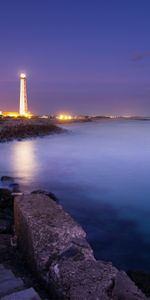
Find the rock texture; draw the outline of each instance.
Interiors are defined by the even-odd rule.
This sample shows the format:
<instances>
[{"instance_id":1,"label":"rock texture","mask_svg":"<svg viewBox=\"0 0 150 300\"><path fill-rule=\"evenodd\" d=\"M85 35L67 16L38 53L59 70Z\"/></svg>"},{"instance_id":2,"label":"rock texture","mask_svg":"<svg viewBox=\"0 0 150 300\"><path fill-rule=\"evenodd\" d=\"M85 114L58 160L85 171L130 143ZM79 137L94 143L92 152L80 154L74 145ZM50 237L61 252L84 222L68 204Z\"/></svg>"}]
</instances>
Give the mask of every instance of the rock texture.
<instances>
[{"instance_id":1,"label":"rock texture","mask_svg":"<svg viewBox=\"0 0 150 300\"><path fill-rule=\"evenodd\" d=\"M54 193L48 191L42 190L35 190L30 193L32 194L43 194L47 196L58 203L59 201L57 198Z\"/></svg>"},{"instance_id":2,"label":"rock texture","mask_svg":"<svg viewBox=\"0 0 150 300\"><path fill-rule=\"evenodd\" d=\"M20 141L25 138L38 137L44 136L49 134L58 133L60 133L66 131L57 126L51 122L40 122L37 120L28 120L24 119L22 122L18 120L13 120L9 123L10 122L4 123L4 124L0 129L0 143L3 142L11 141L15 139L19 140Z\"/></svg>"},{"instance_id":3,"label":"rock texture","mask_svg":"<svg viewBox=\"0 0 150 300\"><path fill-rule=\"evenodd\" d=\"M110 263L95 260L92 249L86 240L86 234L82 228L72 219L70 215L63 210L62 206L58 204L47 196L43 194L30 194L16 197L14 206L15 218L15 227L19 246L22 250L28 262L32 268L39 276L49 290L55 295L55 299L76 300L143 300L147 299L139 289L135 285L124 272L120 272Z\"/></svg>"}]
</instances>

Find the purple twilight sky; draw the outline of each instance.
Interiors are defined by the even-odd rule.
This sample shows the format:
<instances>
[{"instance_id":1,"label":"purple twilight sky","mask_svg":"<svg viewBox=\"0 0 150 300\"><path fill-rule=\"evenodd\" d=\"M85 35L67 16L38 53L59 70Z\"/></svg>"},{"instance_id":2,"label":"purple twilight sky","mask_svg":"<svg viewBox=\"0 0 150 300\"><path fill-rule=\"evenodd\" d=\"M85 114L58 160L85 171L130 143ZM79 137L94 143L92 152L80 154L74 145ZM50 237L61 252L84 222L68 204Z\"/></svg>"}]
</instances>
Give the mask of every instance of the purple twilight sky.
<instances>
[{"instance_id":1,"label":"purple twilight sky","mask_svg":"<svg viewBox=\"0 0 150 300\"><path fill-rule=\"evenodd\" d=\"M150 9L150 0L54 0L28 0L24 1L16 0L1 0L0 7L0 110L18 110L19 92L19 73L23 71L27 74L29 109L35 114L68 112L74 114L121 114L150 115L150 19L149 15Z\"/></svg>"}]
</instances>

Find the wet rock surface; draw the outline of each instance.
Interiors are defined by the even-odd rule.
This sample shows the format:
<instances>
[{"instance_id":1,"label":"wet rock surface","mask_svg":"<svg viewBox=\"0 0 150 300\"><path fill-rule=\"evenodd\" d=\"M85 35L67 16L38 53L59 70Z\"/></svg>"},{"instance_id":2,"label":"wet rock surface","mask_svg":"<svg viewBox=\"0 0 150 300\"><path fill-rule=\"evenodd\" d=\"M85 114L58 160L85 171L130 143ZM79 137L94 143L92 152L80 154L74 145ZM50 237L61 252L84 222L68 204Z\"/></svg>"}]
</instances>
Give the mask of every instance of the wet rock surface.
<instances>
[{"instance_id":1,"label":"wet rock surface","mask_svg":"<svg viewBox=\"0 0 150 300\"><path fill-rule=\"evenodd\" d=\"M62 206L56 203L47 196L43 194L31 194L17 197L15 200L15 227L18 241L18 245L22 251L33 271L36 271L40 279L54 296L54 299L77 300L143 300L148 298L139 290L127 275L127 274L118 270L110 263L95 260L92 249L86 240L86 235L83 229L63 210Z\"/></svg>"}]
</instances>

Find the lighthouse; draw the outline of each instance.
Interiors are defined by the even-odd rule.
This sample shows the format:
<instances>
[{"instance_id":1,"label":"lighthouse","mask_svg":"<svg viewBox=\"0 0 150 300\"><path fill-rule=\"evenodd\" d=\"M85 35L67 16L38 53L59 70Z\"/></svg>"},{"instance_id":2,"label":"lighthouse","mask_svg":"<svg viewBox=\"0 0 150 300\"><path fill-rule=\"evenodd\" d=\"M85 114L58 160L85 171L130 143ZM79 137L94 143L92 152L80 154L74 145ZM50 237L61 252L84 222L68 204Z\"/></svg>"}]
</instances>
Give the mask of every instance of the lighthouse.
<instances>
[{"instance_id":1,"label":"lighthouse","mask_svg":"<svg viewBox=\"0 0 150 300\"><path fill-rule=\"evenodd\" d=\"M26 74L22 73L20 75L20 103L19 114L22 116L26 116L28 113L28 104L27 95L26 80Z\"/></svg>"}]
</instances>

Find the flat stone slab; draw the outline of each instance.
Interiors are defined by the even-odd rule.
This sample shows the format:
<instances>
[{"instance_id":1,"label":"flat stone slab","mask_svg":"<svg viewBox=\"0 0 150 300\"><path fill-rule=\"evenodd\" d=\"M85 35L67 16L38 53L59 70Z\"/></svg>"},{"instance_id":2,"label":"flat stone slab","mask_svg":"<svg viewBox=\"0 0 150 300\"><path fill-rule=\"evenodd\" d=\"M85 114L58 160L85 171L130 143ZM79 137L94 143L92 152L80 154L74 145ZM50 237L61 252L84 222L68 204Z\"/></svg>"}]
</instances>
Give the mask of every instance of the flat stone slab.
<instances>
[{"instance_id":1,"label":"flat stone slab","mask_svg":"<svg viewBox=\"0 0 150 300\"><path fill-rule=\"evenodd\" d=\"M9 294L14 292L17 291L18 291L24 288L24 284L22 280L19 278L13 278L15 279L11 279L0 282L0 297L2 297Z\"/></svg>"},{"instance_id":2,"label":"flat stone slab","mask_svg":"<svg viewBox=\"0 0 150 300\"><path fill-rule=\"evenodd\" d=\"M70 215L66 212L64 210L61 205L58 204L47 196L42 194L33 194L27 195L19 196L15 198L15 204L14 208L15 216L15 226L18 239L18 243L26 256L30 265L32 264L34 270L37 269L40 271L45 268L45 265L49 264L53 257L59 256L63 252L67 249L73 244L77 244L87 258L94 260L93 252L89 244L85 240L86 236L85 232L80 225L76 223ZM84 243L84 247L80 245Z\"/></svg>"},{"instance_id":3,"label":"flat stone slab","mask_svg":"<svg viewBox=\"0 0 150 300\"><path fill-rule=\"evenodd\" d=\"M1 299L0 297L0 300L41 300L41 298L39 296L33 288L28 288L30 289L25 289L25 290L13 293L7 296L2 297Z\"/></svg>"}]
</instances>

